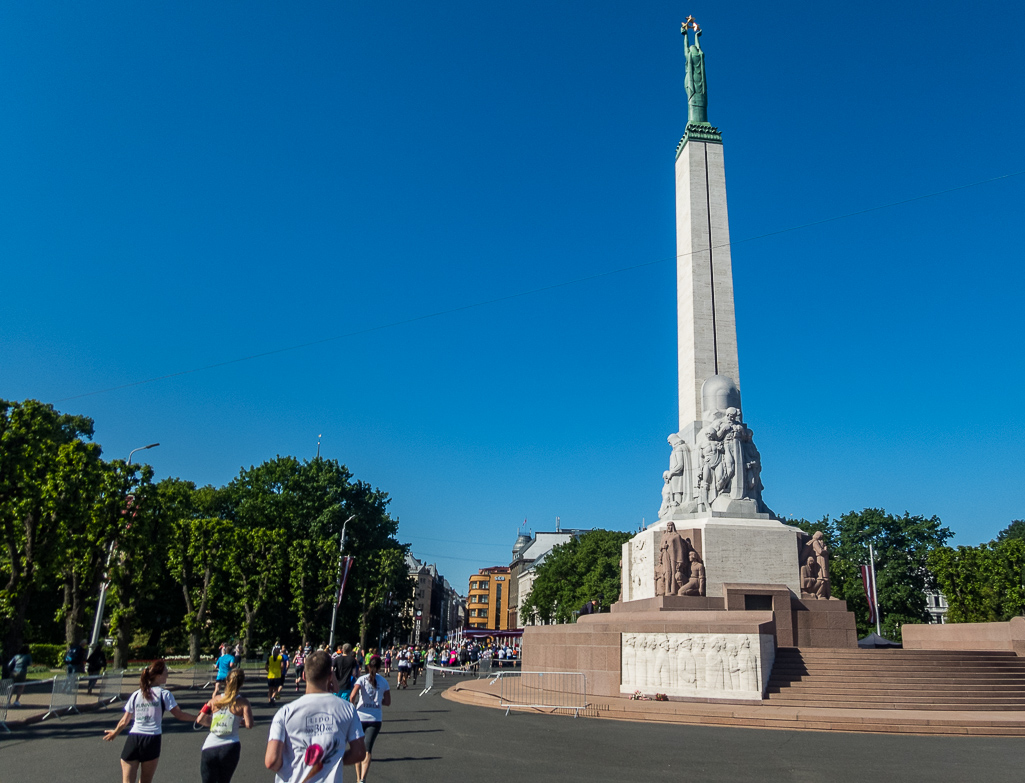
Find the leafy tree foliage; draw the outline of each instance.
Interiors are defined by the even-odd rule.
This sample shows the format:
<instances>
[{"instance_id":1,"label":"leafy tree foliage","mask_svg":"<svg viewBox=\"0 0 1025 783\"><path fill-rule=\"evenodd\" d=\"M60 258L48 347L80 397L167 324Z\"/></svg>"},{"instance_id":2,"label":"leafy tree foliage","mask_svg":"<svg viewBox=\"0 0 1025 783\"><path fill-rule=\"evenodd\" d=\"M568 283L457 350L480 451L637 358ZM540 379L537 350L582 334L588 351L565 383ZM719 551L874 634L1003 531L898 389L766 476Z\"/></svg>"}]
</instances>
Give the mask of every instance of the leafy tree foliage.
<instances>
[{"instance_id":1,"label":"leafy tree foliage","mask_svg":"<svg viewBox=\"0 0 1025 783\"><path fill-rule=\"evenodd\" d=\"M948 607L947 622L991 622L1006 621L1025 612L1025 540L1016 536L1005 536L1002 540L999 536L997 541L975 547L960 546L956 548L942 547L930 553L929 567L947 600Z\"/></svg>"},{"instance_id":2,"label":"leafy tree foliage","mask_svg":"<svg viewBox=\"0 0 1025 783\"><path fill-rule=\"evenodd\" d=\"M584 603L592 599L598 601L600 608L606 608L618 600L621 590L621 571L622 545L632 537L630 533L602 530L593 530L552 549L536 567L536 577L530 592L524 599L521 608L521 618L525 623L536 617L544 623L556 622L561 623L573 622Z\"/></svg>"},{"instance_id":3,"label":"leafy tree foliage","mask_svg":"<svg viewBox=\"0 0 1025 783\"><path fill-rule=\"evenodd\" d=\"M93 423L88 418L65 415L37 401L0 402L0 619L6 650L19 647L24 639L55 641L57 623L62 621L65 644L83 637L95 615L100 584L107 582L109 630L116 640L115 665L125 664L131 645L148 644L151 656L187 645L194 661L221 641L239 637L247 654L251 646L281 640L290 644L327 639L344 521L349 518L344 553L356 557L338 619L342 635L362 637L387 609L402 606L413 591L403 563L407 547L397 542L398 522L387 513L388 494L356 480L338 461L317 458L308 462L281 456L244 470L223 489L171 478L154 485L150 467L102 460L99 446L91 442Z\"/></svg>"},{"instance_id":4,"label":"leafy tree foliage","mask_svg":"<svg viewBox=\"0 0 1025 783\"><path fill-rule=\"evenodd\" d=\"M996 541L1001 542L1012 539L1025 539L1025 520L1012 520L1008 526L998 533Z\"/></svg>"}]
</instances>

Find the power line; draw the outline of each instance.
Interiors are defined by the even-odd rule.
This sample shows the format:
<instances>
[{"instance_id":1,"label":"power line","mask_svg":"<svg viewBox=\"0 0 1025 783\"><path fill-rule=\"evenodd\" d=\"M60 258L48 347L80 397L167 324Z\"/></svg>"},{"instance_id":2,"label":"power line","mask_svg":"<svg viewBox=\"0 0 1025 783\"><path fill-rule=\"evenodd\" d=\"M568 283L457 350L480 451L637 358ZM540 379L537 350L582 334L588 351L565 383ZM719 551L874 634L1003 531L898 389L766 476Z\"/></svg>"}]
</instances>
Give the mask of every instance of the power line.
<instances>
[{"instance_id":1,"label":"power line","mask_svg":"<svg viewBox=\"0 0 1025 783\"><path fill-rule=\"evenodd\" d=\"M666 257L572 279L474 303L361 329L330 337L275 349L106 388L62 398L54 402L61 403L156 382L324 344L487 306L587 282L676 260L686 254L680 256ZM881 205L871 207L714 246L710 250L746 243L907 204L942 195L1023 175L1025 171L1018 171Z\"/></svg>"}]
</instances>

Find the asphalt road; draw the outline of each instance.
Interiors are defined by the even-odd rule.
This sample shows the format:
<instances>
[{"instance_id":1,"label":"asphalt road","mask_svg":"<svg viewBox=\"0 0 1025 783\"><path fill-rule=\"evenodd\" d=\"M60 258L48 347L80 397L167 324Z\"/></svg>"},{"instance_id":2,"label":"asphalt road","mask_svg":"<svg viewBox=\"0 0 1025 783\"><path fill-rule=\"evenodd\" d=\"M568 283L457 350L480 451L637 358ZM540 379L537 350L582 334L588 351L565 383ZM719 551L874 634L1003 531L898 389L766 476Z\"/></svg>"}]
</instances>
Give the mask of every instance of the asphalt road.
<instances>
[{"instance_id":1,"label":"asphalt road","mask_svg":"<svg viewBox=\"0 0 1025 783\"><path fill-rule=\"evenodd\" d=\"M1020 781L1022 739L901 736L692 727L513 713L453 703L433 694L420 698L413 688L393 693L368 779L374 783L447 783L470 780L497 783L528 781L665 781L693 783L738 781L785 782L858 781ZM118 704L101 712L50 720L0 736L0 783L112 783L120 780L119 755L123 740L102 742L102 729L113 727L120 716ZM196 783L199 779L199 755L204 733L169 717L164 723L163 753L155 779L156 783ZM255 704L256 726L242 735L242 759L234 781L274 781L261 763L273 710L259 699L260 689L252 685L245 690ZM202 702L199 694L177 693L184 709L195 712ZM351 767L345 771L345 782L356 781ZM298 694L286 692L286 702Z\"/></svg>"}]
</instances>

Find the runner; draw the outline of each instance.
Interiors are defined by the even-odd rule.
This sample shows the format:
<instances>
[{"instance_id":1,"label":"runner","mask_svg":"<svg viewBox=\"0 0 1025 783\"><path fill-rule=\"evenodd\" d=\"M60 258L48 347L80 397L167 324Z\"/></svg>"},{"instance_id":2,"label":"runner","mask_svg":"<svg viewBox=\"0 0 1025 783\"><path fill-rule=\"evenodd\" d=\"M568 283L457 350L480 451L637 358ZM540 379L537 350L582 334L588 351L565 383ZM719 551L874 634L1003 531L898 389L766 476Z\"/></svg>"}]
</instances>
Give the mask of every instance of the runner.
<instances>
[{"instance_id":1,"label":"runner","mask_svg":"<svg viewBox=\"0 0 1025 783\"><path fill-rule=\"evenodd\" d=\"M342 783L342 767L362 760L366 753L361 725L351 704L334 696L337 687L329 653L319 651L307 657L305 666L307 693L284 707L274 716L265 753L265 767L276 773L275 783L298 783L313 779L318 783Z\"/></svg>"},{"instance_id":2,"label":"runner","mask_svg":"<svg viewBox=\"0 0 1025 783\"><path fill-rule=\"evenodd\" d=\"M268 706L273 706L282 689L284 680L282 668L283 660L279 646L275 645L272 649L272 651L265 666L267 672L268 694Z\"/></svg>"},{"instance_id":3,"label":"runner","mask_svg":"<svg viewBox=\"0 0 1025 783\"><path fill-rule=\"evenodd\" d=\"M332 662L333 669L337 686L337 695L347 701L353 685L359 673L359 666L356 658L353 654L351 645L345 644L339 647L340 653Z\"/></svg>"},{"instance_id":4,"label":"runner","mask_svg":"<svg viewBox=\"0 0 1025 783\"><path fill-rule=\"evenodd\" d=\"M411 663L409 659L409 652L405 649L398 651L398 661L397 665L398 675L397 687L403 689L408 687L408 680L411 667Z\"/></svg>"},{"instance_id":5,"label":"runner","mask_svg":"<svg viewBox=\"0 0 1025 783\"><path fill-rule=\"evenodd\" d=\"M202 783L229 783L239 762L241 745L239 735L240 722L248 729L252 728L254 721L249 700L238 695L245 682L245 673L240 669L233 669L226 679L225 690L220 698L215 697L202 708L197 722L211 729L203 745L200 766Z\"/></svg>"},{"instance_id":6,"label":"runner","mask_svg":"<svg viewBox=\"0 0 1025 783\"><path fill-rule=\"evenodd\" d=\"M304 652L302 648L298 648L294 661L295 667L295 677L294 681L295 685L295 691L299 692L299 683L303 678L305 659L308 652Z\"/></svg>"},{"instance_id":7,"label":"runner","mask_svg":"<svg viewBox=\"0 0 1025 783\"><path fill-rule=\"evenodd\" d=\"M216 659L217 672L214 690L211 698L216 698L219 692L224 688L230 672L236 665L236 660L234 655L228 653L226 644L222 644L220 648L221 655Z\"/></svg>"},{"instance_id":8,"label":"runner","mask_svg":"<svg viewBox=\"0 0 1025 783\"><path fill-rule=\"evenodd\" d=\"M382 662L379 656L373 655L367 661L367 672L357 680L350 696L350 701L356 705L357 713L365 735L366 754L363 760L356 763L357 783L365 783L370 765L372 752L383 721L383 706L390 706L391 701L389 684L385 678L378 674Z\"/></svg>"},{"instance_id":9,"label":"runner","mask_svg":"<svg viewBox=\"0 0 1025 783\"><path fill-rule=\"evenodd\" d=\"M122 783L134 783L141 766L141 783L151 783L157 767L161 750L161 723L165 712L170 712L177 720L194 721L194 717L180 709L171 693L162 687L166 682L168 673L165 661L159 659L143 670L140 679L140 688L130 696L124 708L124 713L114 730L105 730L103 740L111 741L135 719L121 754Z\"/></svg>"}]
</instances>

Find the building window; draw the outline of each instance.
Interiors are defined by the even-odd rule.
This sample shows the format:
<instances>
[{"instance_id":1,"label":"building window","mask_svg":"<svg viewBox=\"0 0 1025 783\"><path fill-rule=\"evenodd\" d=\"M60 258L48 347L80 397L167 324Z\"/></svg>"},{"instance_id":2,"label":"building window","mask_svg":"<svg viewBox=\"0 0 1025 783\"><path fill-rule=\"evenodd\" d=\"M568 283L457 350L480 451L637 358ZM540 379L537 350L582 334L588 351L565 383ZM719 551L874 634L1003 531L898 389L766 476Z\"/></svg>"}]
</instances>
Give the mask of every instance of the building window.
<instances>
[{"instance_id":1,"label":"building window","mask_svg":"<svg viewBox=\"0 0 1025 783\"><path fill-rule=\"evenodd\" d=\"M486 609L481 609L478 616L482 618L487 618L488 616L488 610Z\"/></svg>"},{"instance_id":2,"label":"building window","mask_svg":"<svg viewBox=\"0 0 1025 783\"><path fill-rule=\"evenodd\" d=\"M487 595L482 595L477 597L479 603L488 604L489 602L489 596Z\"/></svg>"}]
</instances>

